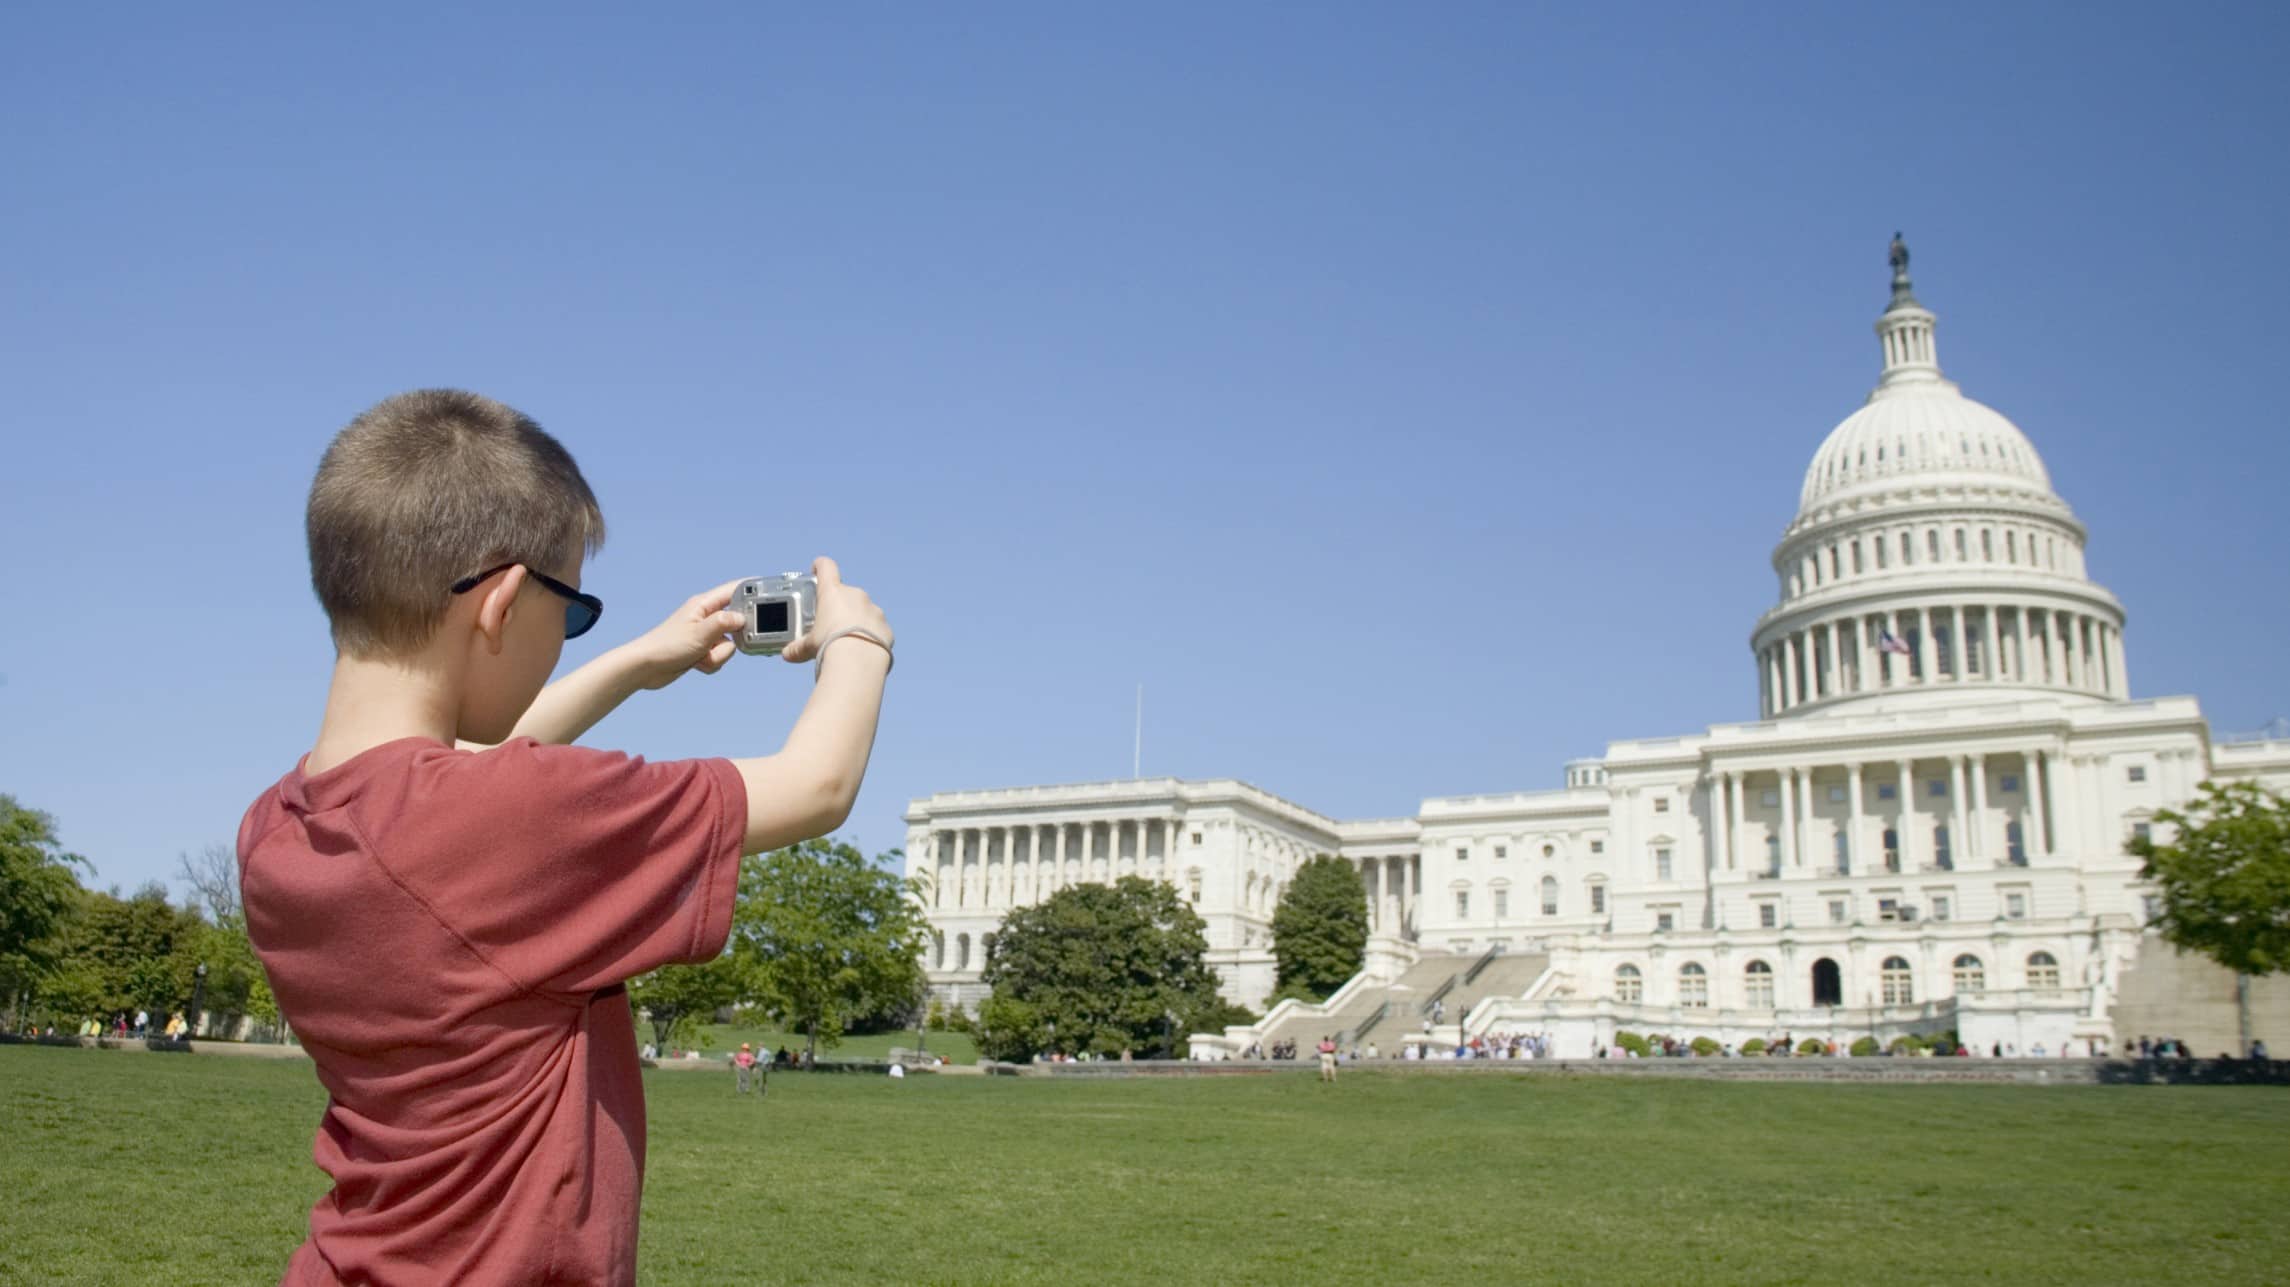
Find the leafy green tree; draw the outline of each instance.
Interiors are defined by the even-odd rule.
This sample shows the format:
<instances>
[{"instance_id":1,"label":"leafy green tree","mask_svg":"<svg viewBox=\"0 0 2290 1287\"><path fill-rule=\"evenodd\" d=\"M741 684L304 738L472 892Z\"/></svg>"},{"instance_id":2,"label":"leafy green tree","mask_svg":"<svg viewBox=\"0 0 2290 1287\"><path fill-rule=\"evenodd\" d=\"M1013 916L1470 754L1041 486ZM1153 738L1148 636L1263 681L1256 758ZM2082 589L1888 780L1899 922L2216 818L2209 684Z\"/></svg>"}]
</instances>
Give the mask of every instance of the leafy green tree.
<instances>
[{"instance_id":1,"label":"leafy green tree","mask_svg":"<svg viewBox=\"0 0 2290 1287\"><path fill-rule=\"evenodd\" d=\"M1125 1050L1158 1050L1192 1028L1195 1018L1221 1009L1216 977L1205 964L1205 924L1171 885L1130 876L1115 883L1067 886L1039 903L1010 913L987 944L983 979L993 991L980 1016L979 1049L993 1059L1024 1060L1045 1049L1113 1055Z\"/></svg>"},{"instance_id":2,"label":"leafy green tree","mask_svg":"<svg viewBox=\"0 0 2290 1287\"><path fill-rule=\"evenodd\" d=\"M738 1002L740 990L740 970L728 953L705 963L665 965L629 982L630 999L652 1026L656 1046L664 1051L674 1044L693 1044L699 1026L718 1009Z\"/></svg>"},{"instance_id":3,"label":"leafy green tree","mask_svg":"<svg viewBox=\"0 0 2290 1287\"><path fill-rule=\"evenodd\" d=\"M96 1002L78 1017L93 1017L140 1009L161 1014L188 1005L205 922L195 913L170 905L165 888L153 883L124 898L110 892L85 892L63 938L71 969L86 971L86 978L78 981L80 999Z\"/></svg>"},{"instance_id":4,"label":"leafy green tree","mask_svg":"<svg viewBox=\"0 0 2290 1287\"><path fill-rule=\"evenodd\" d=\"M925 985L920 959L928 931L913 884L895 873L904 856L894 849L872 863L853 846L829 840L814 840L743 860L734 917L733 952L745 996L781 1024L805 1033L813 1056L822 1040L832 1048L853 1023L886 1013L909 1014Z\"/></svg>"},{"instance_id":5,"label":"leafy green tree","mask_svg":"<svg viewBox=\"0 0 2290 1287\"><path fill-rule=\"evenodd\" d=\"M2173 832L2169 843L2159 843L2151 836L2133 838L2128 851L2144 861L2142 876L2158 887L2161 906L2154 925L2174 945L2202 953L2236 974L2240 1039L2245 1053L2251 1046L2249 979L2290 969L2290 798L2252 782L2206 783L2185 810L2158 810L2152 822Z\"/></svg>"},{"instance_id":6,"label":"leafy green tree","mask_svg":"<svg viewBox=\"0 0 2290 1287\"><path fill-rule=\"evenodd\" d=\"M1276 966L1276 996L1291 995L1316 1002L1327 997L1362 969L1367 938L1366 890L1355 867L1340 858L1324 854L1309 859L1298 868L1276 907L1272 925Z\"/></svg>"},{"instance_id":7,"label":"leafy green tree","mask_svg":"<svg viewBox=\"0 0 2290 1287\"><path fill-rule=\"evenodd\" d=\"M83 893L76 873L90 869L85 859L61 850L52 816L20 805L13 797L0 793L0 994L7 1002L7 1025L14 1028L24 1001L41 993L44 983L63 960L62 931Z\"/></svg>"}]
</instances>

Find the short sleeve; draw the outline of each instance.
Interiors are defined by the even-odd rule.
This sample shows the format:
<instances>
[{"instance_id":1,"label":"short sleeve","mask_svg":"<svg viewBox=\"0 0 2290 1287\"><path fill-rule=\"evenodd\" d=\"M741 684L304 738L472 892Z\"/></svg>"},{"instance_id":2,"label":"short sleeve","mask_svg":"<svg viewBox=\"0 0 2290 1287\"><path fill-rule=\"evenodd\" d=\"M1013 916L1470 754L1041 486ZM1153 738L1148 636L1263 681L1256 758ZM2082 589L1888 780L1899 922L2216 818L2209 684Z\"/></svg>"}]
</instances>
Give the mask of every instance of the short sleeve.
<instances>
[{"instance_id":1,"label":"short sleeve","mask_svg":"<svg viewBox=\"0 0 2290 1287\"><path fill-rule=\"evenodd\" d=\"M669 962L705 961L720 953L729 933L746 817L745 785L728 759L651 762L624 754L518 740L436 766L442 778L426 796L438 807L414 831L428 833L434 842L385 856L446 927L520 987L571 995L594 992Z\"/></svg>"}]
</instances>

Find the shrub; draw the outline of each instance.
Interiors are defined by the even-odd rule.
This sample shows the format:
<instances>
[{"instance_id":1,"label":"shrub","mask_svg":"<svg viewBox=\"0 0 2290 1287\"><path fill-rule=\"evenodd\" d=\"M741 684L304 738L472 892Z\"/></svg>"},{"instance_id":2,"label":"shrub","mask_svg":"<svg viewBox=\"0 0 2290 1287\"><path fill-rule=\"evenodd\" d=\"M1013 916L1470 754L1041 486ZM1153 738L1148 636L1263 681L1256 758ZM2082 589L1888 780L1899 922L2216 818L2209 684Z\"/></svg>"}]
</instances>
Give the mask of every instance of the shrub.
<instances>
[{"instance_id":1,"label":"shrub","mask_svg":"<svg viewBox=\"0 0 2290 1287\"><path fill-rule=\"evenodd\" d=\"M1720 1043L1714 1039L1706 1036L1698 1036L1691 1041L1691 1049L1696 1056L1705 1057L1717 1056L1721 1051L1722 1047Z\"/></svg>"},{"instance_id":2,"label":"shrub","mask_svg":"<svg viewBox=\"0 0 2290 1287\"><path fill-rule=\"evenodd\" d=\"M1741 1053L1746 1056L1753 1056L1765 1053L1767 1046L1766 1040L1754 1037L1742 1043Z\"/></svg>"},{"instance_id":3,"label":"shrub","mask_svg":"<svg viewBox=\"0 0 2290 1287\"><path fill-rule=\"evenodd\" d=\"M1873 1036L1864 1036L1851 1043L1850 1054L1856 1057L1866 1057L1876 1055L1881 1047Z\"/></svg>"},{"instance_id":4,"label":"shrub","mask_svg":"<svg viewBox=\"0 0 2290 1287\"><path fill-rule=\"evenodd\" d=\"M1797 1045L1796 1053L1801 1056L1819 1055L1826 1052L1826 1044L1820 1039L1807 1037Z\"/></svg>"},{"instance_id":5,"label":"shrub","mask_svg":"<svg viewBox=\"0 0 2290 1287\"><path fill-rule=\"evenodd\" d=\"M1633 1032L1617 1031L1614 1040L1616 1046L1640 1057L1648 1057L1651 1048L1646 1038Z\"/></svg>"},{"instance_id":6,"label":"shrub","mask_svg":"<svg viewBox=\"0 0 2290 1287\"><path fill-rule=\"evenodd\" d=\"M1915 1034L1905 1034L1894 1039L1889 1047L1895 1055L1912 1055L1925 1048L1925 1042Z\"/></svg>"}]
</instances>

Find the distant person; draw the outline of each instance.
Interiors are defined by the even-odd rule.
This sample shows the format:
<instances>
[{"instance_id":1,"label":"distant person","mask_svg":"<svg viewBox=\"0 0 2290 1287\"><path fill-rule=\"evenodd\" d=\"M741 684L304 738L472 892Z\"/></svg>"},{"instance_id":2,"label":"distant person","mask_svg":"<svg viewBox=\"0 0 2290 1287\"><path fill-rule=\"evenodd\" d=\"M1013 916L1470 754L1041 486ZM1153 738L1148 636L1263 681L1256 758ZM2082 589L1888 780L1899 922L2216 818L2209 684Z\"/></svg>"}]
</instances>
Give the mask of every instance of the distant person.
<instances>
[{"instance_id":1,"label":"distant person","mask_svg":"<svg viewBox=\"0 0 2290 1287\"><path fill-rule=\"evenodd\" d=\"M2264 1061L2270 1058L2267 1046L2263 1039L2253 1039L2250 1048L2249 1057L2254 1060Z\"/></svg>"},{"instance_id":2,"label":"distant person","mask_svg":"<svg viewBox=\"0 0 2290 1287\"><path fill-rule=\"evenodd\" d=\"M286 1269L286 1282L633 1283L645 1147L644 1096L626 981L666 963L712 961L726 943L742 857L831 833L849 814L871 750L893 638L884 615L825 558L815 562L815 620L780 656L820 664L785 745L739 760L654 761L570 744L629 696L732 661L746 618L729 610L739 580L691 596L654 628L548 685L567 641L598 623L603 602L579 587L584 560L603 540L602 510L570 453L522 413L471 393L431 389L390 398L359 416L328 447L307 497L310 576L338 653L315 746L251 805L237 835L245 915L254 949L330 1097L312 1153L332 1179ZM744 564L760 548L750 521L716 501L705 527ZM750 695L735 718L711 712L702 723L760 743ZM708 466L692 467L695 515Z\"/></svg>"},{"instance_id":3,"label":"distant person","mask_svg":"<svg viewBox=\"0 0 2290 1287\"><path fill-rule=\"evenodd\" d=\"M1377 1044L1372 1040L1366 1048L1364 1057L1371 1062L1380 1059L1380 1052ZM2263 1043L2259 1043L2259 1049L2263 1049ZM2261 1055L2253 1057L2264 1057Z\"/></svg>"},{"instance_id":4,"label":"distant person","mask_svg":"<svg viewBox=\"0 0 2290 1287\"><path fill-rule=\"evenodd\" d=\"M1316 1046L1319 1062L1319 1079L1323 1082L1335 1082L1337 1075L1336 1045L1329 1036L1323 1035Z\"/></svg>"},{"instance_id":5,"label":"distant person","mask_svg":"<svg viewBox=\"0 0 2290 1287\"><path fill-rule=\"evenodd\" d=\"M749 1093L751 1080L760 1082L761 1076L751 1044L743 1042L732 1060L735 1073L735 1094L743 1095Z\"/></svg>"}]
</instances>

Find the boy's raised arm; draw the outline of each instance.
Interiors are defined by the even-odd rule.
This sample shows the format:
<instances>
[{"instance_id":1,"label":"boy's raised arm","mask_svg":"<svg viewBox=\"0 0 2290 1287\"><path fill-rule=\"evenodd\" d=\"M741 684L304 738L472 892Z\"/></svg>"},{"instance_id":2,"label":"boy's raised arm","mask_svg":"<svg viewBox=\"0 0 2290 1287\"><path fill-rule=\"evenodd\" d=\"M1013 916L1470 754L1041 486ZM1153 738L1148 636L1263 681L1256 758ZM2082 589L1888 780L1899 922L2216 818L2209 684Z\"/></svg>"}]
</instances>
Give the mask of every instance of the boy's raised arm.
<instances>
[{"instance_id":1,"label":"boy's raised arm","mask_svg":"<svg viewBox=\"0 0 2290 1287\"><path fill-rule=\"evenodd\" d=\"M820 557L812 567L818 583L817 618L811 630L781 655L791 663L819 659L820 672L812 695L778 754L733 761L746 787L749 820L742 852L761 852L830 833L849 817L871 754L894 637L884 615L861 588L843 585L835 562ZM821 641L830 655L819 656Z\"/></svg>"}]
</instances>

